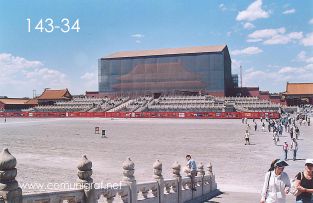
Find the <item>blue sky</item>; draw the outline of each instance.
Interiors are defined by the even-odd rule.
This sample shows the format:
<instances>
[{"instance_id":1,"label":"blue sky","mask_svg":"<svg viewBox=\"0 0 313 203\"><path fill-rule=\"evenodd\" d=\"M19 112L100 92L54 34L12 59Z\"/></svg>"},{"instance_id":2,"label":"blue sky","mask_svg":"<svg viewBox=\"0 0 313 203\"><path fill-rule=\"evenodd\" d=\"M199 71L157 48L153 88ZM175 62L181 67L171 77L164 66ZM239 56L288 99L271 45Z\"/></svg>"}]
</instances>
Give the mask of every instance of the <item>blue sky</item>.
<instances>
[{"instance_id":1,"label":"blue sky","mask_svg":"<svg viewBox=\"0 0 313 203\"><path fill-rule=\"evenodd\" d=\"M280 92L285 90L286 82L313 82L313 0L296 1L292 0L250 0L231 1L203 0L96 0L92 1L82 0L58 0L54 1L42 0L22 1L12 0L2 0L0 4L0 96L17 97L31 96L34 89L40 94L44 88L68 88L74 94L83 94L86 90L93 91L98 90L97 81L97 59L121 50L140 50L177 47L202 46L227 44L231 54L233 73L238 73L240 64L243 68L243 85L248 86L259 86L261 90L269 90L273 92ZM39 20L51 18L55 25L60 25L63 18L69 18L71 26L77 18L81 24L79 32L72 30L67 33L62 33L59 28L50 33L42 32L34 29ZM31 19L31 32L28 32L27 18Z\"/></svg>"}]
</instances>

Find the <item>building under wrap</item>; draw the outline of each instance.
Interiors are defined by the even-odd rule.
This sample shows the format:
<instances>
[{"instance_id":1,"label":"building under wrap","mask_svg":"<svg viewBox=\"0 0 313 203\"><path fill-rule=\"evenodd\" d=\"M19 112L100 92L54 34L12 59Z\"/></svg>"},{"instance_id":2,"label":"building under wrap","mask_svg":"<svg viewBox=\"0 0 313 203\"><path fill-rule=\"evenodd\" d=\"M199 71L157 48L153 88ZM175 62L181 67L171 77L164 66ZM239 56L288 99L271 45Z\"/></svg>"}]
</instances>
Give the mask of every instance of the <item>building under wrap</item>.
<instances>
[{"instance_id":1,"label":"building under wrap","mask_svg":"<svg viewBox=\"0 0 313 203\"><path fill-rule=\"evenodd\" d=\"M99 93L110 95L143 95L160 93L163 94L169 94L182 92L185 93L194 93L209 94L217 96L228 96L232 95L233 89L233 82L231 70L231 61L228 49L226 45L220 46L211 46L184 48L176 48L141 51L134 51L118 52L103 58L99 59Z\"/></svg>"}]
</instances>

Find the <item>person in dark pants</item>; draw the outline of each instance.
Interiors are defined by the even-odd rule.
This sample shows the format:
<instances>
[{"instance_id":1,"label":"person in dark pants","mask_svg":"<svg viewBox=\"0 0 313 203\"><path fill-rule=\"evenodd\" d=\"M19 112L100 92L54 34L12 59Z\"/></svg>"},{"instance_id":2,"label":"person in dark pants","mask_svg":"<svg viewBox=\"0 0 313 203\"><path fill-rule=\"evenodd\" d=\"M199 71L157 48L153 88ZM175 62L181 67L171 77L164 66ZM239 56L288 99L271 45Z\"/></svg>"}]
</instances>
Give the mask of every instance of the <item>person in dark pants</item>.
<instances>
[{"instance_id":1,"label":"person in dark pants","mask_svg":"<svg viewBox=\"0 0 313 203\"><path fill-rule=\"evenodd\" d=\"M186 155L187 164L186 165L190 170L191 186L191 190L196 191L195 178L197 174L197 168L196 163L192 158L191 160L191 155Z\"/></svg>"},{"instance_id":2,"label":"person in dark pants","mask_svg":"<svg viewBox=\"0 0 313 203\"><path fill-rule=\"evenodd\" d=\"M291 149L293 152L293 161L297 160L296 159L298 148L298 144L295 138L293 138L292 141L291 145Z\"/></svg>"},{"instance_id":3,"label":"person in dark pants","mask_svg":"<svg viewBox=\"0 0 313 203\"><path fill-rule=\"evenodd\" d=\"M288 156L288 145L286 141L285 141L283 146L283 150L285 155L285 162L287 160Z\"/></svg>"},{"instance_id":4,"label":"person in dark pants","mask_svg":"<svg viewBox=\"0 0 313 203\"><path fill-rule=\"evenodd\" d=\"M291 127L290 130L290 136L292 140L293 138L293 127Z\"/></svg>"}]
</instances>

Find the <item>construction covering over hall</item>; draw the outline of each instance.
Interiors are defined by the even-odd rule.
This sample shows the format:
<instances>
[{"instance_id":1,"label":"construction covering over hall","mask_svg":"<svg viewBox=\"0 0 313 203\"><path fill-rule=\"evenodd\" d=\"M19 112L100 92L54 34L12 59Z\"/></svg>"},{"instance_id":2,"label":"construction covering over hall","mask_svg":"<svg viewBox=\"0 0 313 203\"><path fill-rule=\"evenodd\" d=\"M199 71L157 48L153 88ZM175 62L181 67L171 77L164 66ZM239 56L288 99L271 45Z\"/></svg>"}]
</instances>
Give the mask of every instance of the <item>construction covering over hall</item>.
<instances>
[{"instance_id":1,"label":"construction covering over hall","mask_svg":"<svg viewBox=\"0 0 313 203\"><path fill-rule=\"evenodd\" d=\"M231 70L231 60L227 45L219 46L208 46L184 48L176 48L141 51L132 51L118 52L110 55L103 58L99 59L99 93L107 95L147 95L158 94L197 93L208 94L216 96L230 96L234 94L234 85Z\"/></svg>"}]
</instances>

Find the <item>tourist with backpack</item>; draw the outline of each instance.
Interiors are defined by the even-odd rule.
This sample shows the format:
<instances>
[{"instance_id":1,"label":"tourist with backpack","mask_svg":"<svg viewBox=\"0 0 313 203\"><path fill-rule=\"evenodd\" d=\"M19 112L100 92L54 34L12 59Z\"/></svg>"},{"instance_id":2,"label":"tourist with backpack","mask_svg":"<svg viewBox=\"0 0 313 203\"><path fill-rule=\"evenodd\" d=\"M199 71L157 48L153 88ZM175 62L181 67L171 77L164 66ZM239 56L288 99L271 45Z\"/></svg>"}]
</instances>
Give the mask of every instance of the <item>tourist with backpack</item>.
<instances>
[{"instance_id":1,"label":"tourist with backpack","mask_svg":"<svg viewBox=\"0 0 313 203\"><path fill-rule=\"evenodd\" d=\"M290 186L290 182L289 177L287 173L283 172L285 166L289 166L288 165L285 161L279 159L275 159L271 164L271 167L265 175L265 179L262 190L260 203L286 203L286 196L289 192Z\"/></svg>"}]
</instances>

